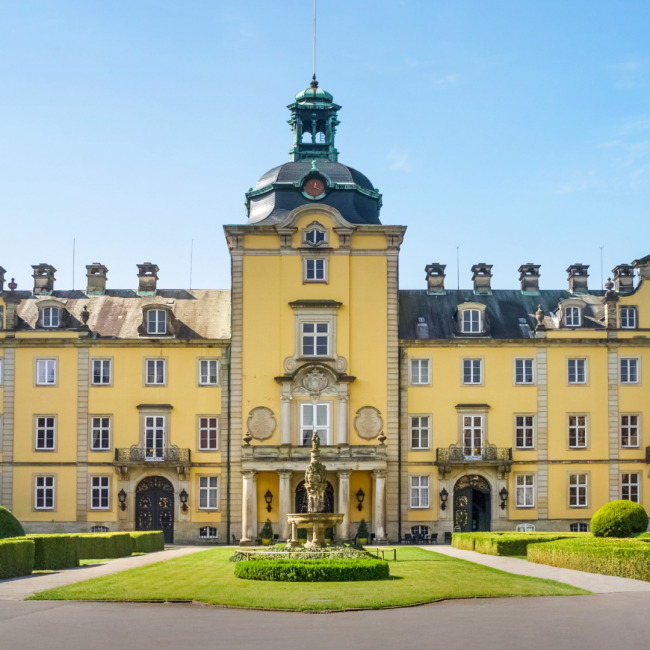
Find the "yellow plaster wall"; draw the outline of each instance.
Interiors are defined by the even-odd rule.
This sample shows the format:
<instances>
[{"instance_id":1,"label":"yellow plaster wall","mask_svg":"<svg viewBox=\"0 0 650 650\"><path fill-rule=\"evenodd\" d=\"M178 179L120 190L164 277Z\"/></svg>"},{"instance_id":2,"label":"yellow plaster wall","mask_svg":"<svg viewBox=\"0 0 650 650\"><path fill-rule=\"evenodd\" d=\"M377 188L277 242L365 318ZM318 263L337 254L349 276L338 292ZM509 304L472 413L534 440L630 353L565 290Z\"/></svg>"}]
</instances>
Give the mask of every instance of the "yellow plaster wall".
<instances>
[{"instance_id":1,"label":"yellow plaster wall","mask_svg":"<svg viewBox=\"0 0 650 650\"><path fill-rule=\"evenodd\" d=\"M227 489L225 482L225 473L222 473L222 469L217 467L193 467L191 470L191 483L189 500L190 516L192 522L211 524L220 523L225 515L219 511L199 509L199 476L218 476L218 503L221 504L223 496L222 492Z\"/></svg>"},{"instance_id":2,"label":"yellow plaster wall","mask_svg":"<svg viewBox=\"0 0 650 650\"><path fill-rule=\"evenodd\" d=\"M359 523L363 517L367 523L372 522L373 512L372 506L373 502L372 483L372 476L370 472L364 471L355 471L350 474L350 498L348 512L350 523ZM358 507L357 492L361 488L365 495L363 503L363 509L359 512Z\"/></svg>"},{"instance_id":3,"label":"yellow plaster wall","mask_svg":"<svg viewBox=\"0 0 650 650\"><path fill-rule=\"evenodd\" d=\"M35 466L14 466L13 513L22 521L48 521L59 522L76 520L76 466L52 466L46 467L33 465ZM34 510L35 484L35 475L52 475L56 476L55 510L39 511ZM107 514L103 511L102 518Z\"/></svg>"},{"instance_id":4,"label":"yellow plaster wall","mask_svg":"<svg viewBox=\"0 0 650 650\"><path fill-rule=\"evenodd\" d=\"M257 521L264 523L268 518L273 523L279 523L279 474L275 472L259 472L257 475ZM266 509L266 502L264 496L269 489L273 495L273 499L271 505L272 509L270 513ZM295 498L295 493L292 493L292 498Z\"/></svg>"},{"instance_id":5,"label":"yellow plaster wall","mask_svg":"<svg viewBox=\"0 0 650 650\"><path fill-rule=\"evenodd\" d=\"M590 518L600 506L609 501L609 491L608 476L609 468L608 464L551 464L548 468L549 519L561 518L566 519L581 519ZM569 507L569 475L578 473L588 473L588 507Z\"/></svg>"}]
</instances>

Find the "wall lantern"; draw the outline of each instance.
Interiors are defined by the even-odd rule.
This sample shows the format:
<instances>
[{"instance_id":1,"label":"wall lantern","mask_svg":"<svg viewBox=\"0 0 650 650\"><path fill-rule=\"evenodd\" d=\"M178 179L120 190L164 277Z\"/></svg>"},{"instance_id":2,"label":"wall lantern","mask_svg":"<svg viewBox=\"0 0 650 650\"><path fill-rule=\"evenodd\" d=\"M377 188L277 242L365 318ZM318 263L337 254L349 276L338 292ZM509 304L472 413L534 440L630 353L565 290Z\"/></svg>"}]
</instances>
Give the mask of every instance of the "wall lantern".
<instances>
[{"instance_id":1,"label":"wall lantern","mask_svg":"<svg viewBox=\"0 0 650 650\"><path fill-rule=\"evenodd\" d=\"M356 494L356 497L358 501L358 505L357 507L359 511L363 511L363 503L365 496L365 494L361 488L360 488Z\"/></svg>"},{"instance_id":2,"label":"wall lantern","mask_svg":"<svg viewBox=\"0 0 650 650\"><path fill-rule=\"evenodd\" d=\"M188 509L187 504L188 498L188 494L184 488L180 493L179 496L182 506L182 510L185 514L186 513Z\"/></svg>"},{"instance_id":3,"label":"wall lantern","mask_svg":"<svg viewBox=\"0 0 650 650\"><path fill-rule=\"evenodd\" d=\"M442 491L440 493L441 504L440 507L442 511L445 511L446 509L448 497L449 496L447 490L443 487Z\"/></svg>"},{"instance_id":4,"label":"wall lantern","mask_svg":"<svg viewBox=\"0 0 650 650\"><path fill-rule=\"evenodd\" d=\"M126 508L126 503L127 493L123 490L125 489L121 489L118 494L119 506L123 512Z\"/></svg>"},{"instance_id":5,"label":"wall lantern","mask_svg":"<svg viewBox=\"0 0 650 650\"><path fill-rule=\"evenodd\" d=\"M273 494L268 489L266 493L264 496L267 506L266 507L267 511L270 512L272 511L272 506L271 506L273 498Z\"/></svg>"},{"instance_id":6,"label":"wall lantern","mask_svg":"<svg viewBox=\"0 0 650 650\"><path fill-rule=\"evenodd\" d=\"M507 490L504 486L501 491L499 493L500 499L501 497L501 502L500 506L503 511L506 507L506 503L508 498L508 492Z\"/></svg>"}]
</instances>

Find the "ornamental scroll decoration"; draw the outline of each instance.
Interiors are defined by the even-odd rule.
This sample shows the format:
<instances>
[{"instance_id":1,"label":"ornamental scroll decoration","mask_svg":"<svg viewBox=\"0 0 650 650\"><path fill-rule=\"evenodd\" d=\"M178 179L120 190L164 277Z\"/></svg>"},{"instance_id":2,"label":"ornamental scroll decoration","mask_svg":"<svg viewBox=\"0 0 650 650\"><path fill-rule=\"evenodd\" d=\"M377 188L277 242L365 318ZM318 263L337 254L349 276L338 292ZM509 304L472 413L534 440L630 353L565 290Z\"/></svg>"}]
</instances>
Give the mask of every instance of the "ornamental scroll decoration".
<instances>
[{"instance_id":1,"label":"ornamental scroll decoration","mask_svg":"<svg viewBox=\"0 0 650 650\"><path fill-rule=\"evenodd\" d=\"M379 410L371 406L364 406L358 410L354 422L354 427L360 437L367 440L370 440L378 437L382 431L383 427L383 420Z\"/></svg>"},{"instance_id":2,"label":"ornamental scroll decoration","mask_svg":"<svg viewBox=\"0 0 650 650\"><path fill-rule=\"evenodd\" d=\"M276 427L276 422L272 409L265 407L256 407L250 411L247 423L248 430L250 434L254 439L262 441L271 437Z\"/></svg>"},{"instance_id":3,"label":"ornamental scroll decoration","mask_svg":"<svg viewBox=\"0 0 650 650\"><path fill-rule=\"evenodd\" d=\"M454 490L456 491L466 487L471 487L482 492L490 494L491 490L490 485L484 477L477 475L464 475L455 483Z\"/></svg>"}]
</instances>

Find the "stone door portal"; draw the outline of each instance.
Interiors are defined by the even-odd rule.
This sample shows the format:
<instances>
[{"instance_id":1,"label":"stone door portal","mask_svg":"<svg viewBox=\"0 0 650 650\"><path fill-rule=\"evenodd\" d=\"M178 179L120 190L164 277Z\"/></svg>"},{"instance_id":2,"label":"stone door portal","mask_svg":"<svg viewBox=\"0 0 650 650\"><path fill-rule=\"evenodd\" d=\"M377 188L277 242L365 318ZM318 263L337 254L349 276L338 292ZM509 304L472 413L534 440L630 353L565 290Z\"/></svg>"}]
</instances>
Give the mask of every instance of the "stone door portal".
<instances>
[{"instance_id":1,"label":"stone door portal","mask_svg":"<svg viewBox=\"0 0 650 650\"><path fill-rule=\"evenodd\" d=\"M458 532L467 532L490 531L491 525L491 492L489 483L481 476L463 476L456 484L454 490L454 530Z\"/></svg>"},{"instance_id":2,"label":"stone door portal","mask_svg":"<svg viewBox=\"0 0 650 650\"><path fill-rule=\"evenodd\" d=\"M173 486L169 480L160 476L151 476L144 479L139 483L136 489L136 530L140 531L155 530L162 530L166 544L173 544L174 532L174 491Z\"/></svg>"}]
</instances>

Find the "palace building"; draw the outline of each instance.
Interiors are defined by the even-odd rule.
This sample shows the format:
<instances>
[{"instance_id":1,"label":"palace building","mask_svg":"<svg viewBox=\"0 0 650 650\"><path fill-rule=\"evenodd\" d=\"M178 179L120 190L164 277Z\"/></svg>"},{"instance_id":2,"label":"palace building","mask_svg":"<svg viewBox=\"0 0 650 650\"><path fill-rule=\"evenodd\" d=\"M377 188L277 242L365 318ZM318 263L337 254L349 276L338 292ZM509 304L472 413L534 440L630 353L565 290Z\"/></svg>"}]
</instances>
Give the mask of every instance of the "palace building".
<instances>
[{"instance_id":1,"label":"palace building","mask_svg":"<svg viewBox=\"0 0 650 650\"><path fill-rule=\"evenodd\" d=\"M592 513L610 499L650 502L650 255L616 267L605 291L588 288L588 265L571 264L565 289L541 289L539 264L521 264L517 289L493 290L491 264L471 266L473 289L454 290L445 285L445 264L426 264L421 289L398 289L399 254L406 227L381 223L382 196L364 174L339 162L335 141L340 106L314 81L289 107L293 142L289 160L266 173L246 194L247 220L223 227L231 256L231 290L165 290L157 288L159 267L149 262L137 265L137 287L112 290L104 264L88 264L86 291L56 290L53 265L34 264L33 287L19 289L0 266L0 503L14 512L29 533L164 529L168 543L254 543L267 518L281 541L291 534L286 514L305 510L304 474L314 433L318 433L329 480L327 510L345 514L335 538L352 540L361 519L366 519L377 543L457 531L533 529L544 531L586 530Z\"/></svg>"}]
</instances>

